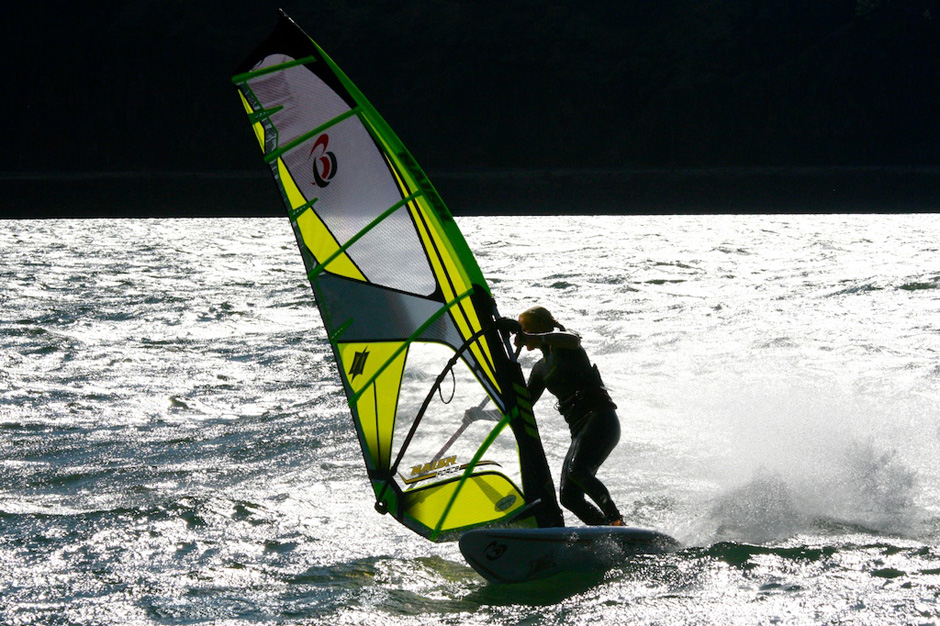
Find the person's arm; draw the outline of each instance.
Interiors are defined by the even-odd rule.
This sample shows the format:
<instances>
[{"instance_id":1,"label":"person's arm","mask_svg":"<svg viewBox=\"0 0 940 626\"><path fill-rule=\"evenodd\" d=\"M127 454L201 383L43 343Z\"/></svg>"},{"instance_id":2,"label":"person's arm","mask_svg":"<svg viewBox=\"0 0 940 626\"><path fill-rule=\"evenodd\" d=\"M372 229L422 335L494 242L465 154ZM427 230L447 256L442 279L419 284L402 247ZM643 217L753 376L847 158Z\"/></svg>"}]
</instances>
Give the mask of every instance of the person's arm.
<instances>
[{"instance_id":1,"label":"person's arm","mask_svg":"<svg viewBox=\"0 0 940 626\"><path fill-rule=\"evenodd\" d=\"M566 331L552 331L545 333L533 333L519 332L516 336L516 345L528 345L531 343L538 347L548 347L564 349L577 349L581 344L580 336L574 333Z\"/></svg>"},{"instance_id":2,"label":"person's arm","mask_svg":"<svg viewBox=\"0 0 940 626\"><path fill-rule=\"evenodd\" d=\"M533 368L528 380L527 387L533 405L537 401L545 390L544 374L545 360L540 360Z\"/></svg>"}]
</instances>

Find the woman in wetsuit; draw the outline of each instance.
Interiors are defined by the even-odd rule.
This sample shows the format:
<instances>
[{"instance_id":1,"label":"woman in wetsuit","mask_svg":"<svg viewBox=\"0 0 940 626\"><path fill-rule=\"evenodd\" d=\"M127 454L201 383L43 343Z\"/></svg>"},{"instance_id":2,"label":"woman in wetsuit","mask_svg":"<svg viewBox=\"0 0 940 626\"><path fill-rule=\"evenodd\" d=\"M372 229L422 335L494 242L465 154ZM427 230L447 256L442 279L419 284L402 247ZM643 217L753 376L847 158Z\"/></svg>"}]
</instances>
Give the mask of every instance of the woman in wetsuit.
<instances>
[{"instance_id":1,"label":"woman in wetsuit","mask_svg":"<svg viewBox=\"0 0 940 626\"><path fill-rule=\"evenodd\" d=\"M577 334L565 330L544 307L534 307L520 314L518 319L523 331L516 334L515 345L541 350L543 355L533 368L528 381L528 390L534 404L546 389L558 399L557 407L569 426L572 441L563 465L560 488L560 503L587 525L623 525L622 517L605 486L595 475L598 469L619 441L620 427L615 405L603 384L596 366L592 366ZM597 504L587 502L586 495Z\"/></svg>"}]
</instances>

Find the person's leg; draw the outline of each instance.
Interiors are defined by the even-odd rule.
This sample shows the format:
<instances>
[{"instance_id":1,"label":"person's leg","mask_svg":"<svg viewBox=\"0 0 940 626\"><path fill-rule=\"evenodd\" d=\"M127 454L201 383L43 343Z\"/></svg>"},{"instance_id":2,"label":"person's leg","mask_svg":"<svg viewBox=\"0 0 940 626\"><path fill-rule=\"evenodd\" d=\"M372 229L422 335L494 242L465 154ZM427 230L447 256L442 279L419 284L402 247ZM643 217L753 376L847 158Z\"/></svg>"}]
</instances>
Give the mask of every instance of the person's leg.
<instances>
[{"instance_id":1,"label":"person's leg","mask_svg":"<svg viewBox=\"0 0 940 626\"><path fill-rule=\"evenodd\" d=\"M574 438L564 461L560 482L560 503L574 514L584 523L588 525L602 525L606 521L603 513L595 506L585 499L585 491L571 473L571 467L574 459L578 457L578 453L580 449L580 438Z\"/></svg>"},{"instance_id":2,"label":"person's leg","mask_svg":"<svg viewBox=\"0 0 940 626\"><path fill-rule=\"evenodd\" d=\"M564 463L560 488L561 503L587 525L602 525L621 518L621 516L607 489L595 475L598 469L619 441L620 433L619 421L613 409L599 412L593 415L573 440ZM591 498L601 509L586 501L585 495Z\"/></svg>"}]
</instances>

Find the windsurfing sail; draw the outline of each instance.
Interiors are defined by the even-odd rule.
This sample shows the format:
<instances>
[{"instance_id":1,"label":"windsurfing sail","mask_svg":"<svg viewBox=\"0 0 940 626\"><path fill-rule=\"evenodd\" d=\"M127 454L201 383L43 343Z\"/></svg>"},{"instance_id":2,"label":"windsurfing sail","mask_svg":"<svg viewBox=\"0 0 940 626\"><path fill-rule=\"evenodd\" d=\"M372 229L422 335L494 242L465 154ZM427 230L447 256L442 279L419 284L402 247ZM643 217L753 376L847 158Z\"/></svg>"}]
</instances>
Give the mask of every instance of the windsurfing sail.
<instances>
[{"instance_id":1,"label":"windsurfing sail","mask_svg":"<svg viewBox=\"0 0 940 626\"><path fill-rule=\"evenodd\" d=\"M521 372L506 333L498 328L498 313L485 279L448 209L409 152L365 97L313 40L282 12L273 33L237 68L234 81L264 157L284 200L344 388L379 512L387 513L431 541L451 537L470 528L488 525L560 526L563 522Z\"/></svg>"}]
</instances>

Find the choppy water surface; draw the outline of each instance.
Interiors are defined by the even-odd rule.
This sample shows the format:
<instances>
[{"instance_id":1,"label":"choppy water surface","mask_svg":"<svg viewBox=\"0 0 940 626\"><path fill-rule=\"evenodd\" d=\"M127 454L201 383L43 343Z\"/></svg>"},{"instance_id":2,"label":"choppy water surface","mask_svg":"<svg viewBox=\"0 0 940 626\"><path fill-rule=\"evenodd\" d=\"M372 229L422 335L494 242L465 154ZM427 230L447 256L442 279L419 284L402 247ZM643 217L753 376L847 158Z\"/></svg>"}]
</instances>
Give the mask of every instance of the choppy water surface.
<instances>
[{"instance_id":1,"label":"choppy water surface","mask_svg":"<svg viewBox=\"0 0 940 626\"><path fill-rule=\"evenodd\" d=\"M488 585L464 563L455 544L430 544L374 512L354 436L289 227L285 220L7 221L0 229L0 624L392 623L515 624L647 623L940 623L940 215L884 216L463 218L459 221L506 315L540 302L583 337L620 406L625 435L601 474L633 524L665 530L688 546L678 554L638 559L593 580L552 581L515 587ZM536 406L551 463L557 472L567 444L567 430L548 402Z\"/></svg>"}]
</instances>

